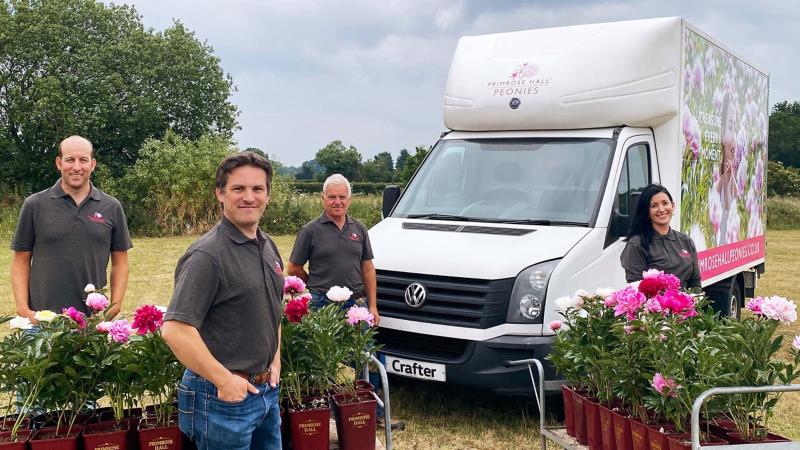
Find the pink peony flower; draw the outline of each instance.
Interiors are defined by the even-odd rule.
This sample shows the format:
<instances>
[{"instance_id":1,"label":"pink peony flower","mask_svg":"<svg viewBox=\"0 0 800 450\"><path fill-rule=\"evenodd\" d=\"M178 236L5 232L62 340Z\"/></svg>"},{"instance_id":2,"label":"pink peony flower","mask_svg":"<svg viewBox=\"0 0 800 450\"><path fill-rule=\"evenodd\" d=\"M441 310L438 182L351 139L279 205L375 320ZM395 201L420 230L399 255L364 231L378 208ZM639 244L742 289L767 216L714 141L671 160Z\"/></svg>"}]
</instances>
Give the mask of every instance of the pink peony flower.
<instances>
[{"instance_id":1,"label":"pink peony flower","mask_svg":"<svg viewBox=\"0 0 800 450\"><path fill-rule=\"evenodd\" d=\"M674 398L677 398L677 393L675 392L683 387L680 385L676 385L673 379L665 380L663 376L659 373L656 373L653 379L652 385L655 389L657 391L662 394L668 395ZM664 392L665 387L669 392Z\"/></svg>"},{"instance_id":2,"label":"pink peony flower","mask_svg":"<svg viewBox=\"0 0 800 450\"><path fill-rule=\"evenodd\" d=\"M770 319L781 321L782 324L787 325L797 320L796 306L794 302L790 301L783 297L775 296L767 298L762 304L761 308L763 315Z\"/></svg>"},{"instance_id":3,"label":"pink peony flower","mask_svg":"<svg viewBox=\"0 0 800 450\"><path fill-rule=\"evenodd\" d=\"M624 328L626 334L632 334L633 332L633 326L629 325L625 325Z\"/></svg>"},{"instance_id":4,"label":"pink peony flower","mask_svg":"<svg viewBox=\"0 0 800 450\"><path fill-rule=\"evenodd\" d=\"M736 177L736 184L738 191L740 197L744 197L745 191L748 175L748 163L746 158L740 162L737 170Z\"/></svg>"},{"instance_id":5,"label":"pink peony flower","mask_svg":"<svg viewBox=\"0 0 800 450\"><path fill-rule=\"evenodd\" d=\"M724 102L724 93L717 88L714 93L713 98L713 102L717 110L721 110L723 102Z\"/></svg>"},{"instance_id":6,"label":"pink peony flower","mask_svg":"<svg viewBox=\"0 0 800 450\"><path fill-rule=\"evenodd\" d=\"M795 337L792 343L792 346L796 349L800 350L800 336L795 336Z\"/></svg>"},{"instance_id":7,"label":"pink peony flower","mask_svg":"<svg viewBox=\"0 0 800 450\"><path fill-rule=\"evenodd\" d=\"M604 302L605 306L611 308L615 306L617 302L617 300L612 296L608 296L610 297L605 298Z\"/></svg>"},{"instance_id":8,"label":"pink peony flower","mask_svg":"<svg viewBox=\"0 0 800 450\"><path fill-rule=\"evenodd\" d=\"M750 238L763 235L763 226L761 218L757 209L750 217L748 224L748 238Z\"/></svg>"},{"instance_id":9,"label":"pink peony flower","mask_svg":"<svg viewBox=\"0 0 800 450\"><path fill-rule=\"evenodd\" d=\"M101 294L97 293L90 293L87 297L86 302L87 306L93 309L98 311L102 311L106 309L109 305L109 301L107 297Z\"/></svg>"},{"instance_id":10,"label":"pink peony flower","mask_svg":"<svg viewBox=\"0 0 800 450\"><path fill-rule=\"evenodd\" d=\"M549 326L551 329L551 330L555 331L559 330L563 326L563 322L558 320L557 320L550 322Z\"/></svg>"},{"instance_id":11,"label":"pink peony flower","mask_svg":"<svg viewBox=\"0 0 800 450\"><path fill-rule=\"evenodd\" d=\"M764 175L764 165L762 155L761 153L757 158L754 176L755 178L754 183L756 192L760 193L763 187Z\"/></svg>"},{"instance_id":12,"label":"pink peony flower","mask_svg":"<svg viewBox=\"0 0 800 450\"><path fill-rule=\"evenodd\" d=\"M708 196L708 202L709 220L713 227L715 235L719 233L723 214L721 198L716 188L716 182L709 191Z\"/></svg>"},{"instance_id":13,"label":"pink peony flower","mask_svg":"<svg viewBox=\"0 0 800 450\"><path fill-rule=\"evenodd\" d=\"M662 310L661 312L665 315L670 313L682 316L681 320L685 319L685 318L698 315L694 308L695 302L693 297L691 295L675 290L667 290L664 294L656 297L656 301L660 304Z\"/></svg>"},{"instance_id":14,"label":"pink peony flower","mask_svg":"<svg viewBox=\"0 0 800 450\"><path fill-rule=\"evenodd\" d=\"M149 332L155 333L159 326L163 325L163 313L153 305L144 305L135 311L132 327L137 329L137 334L141 335L145 335Z\"/></svg>"},{"instance_id":15,"label":"pink peony flower","mask_svg":"<svg viewBox=\"0 0 800 450\"><path fill-rule=\"evenodd\" d=\"M114 341L120 343L127 343L133 331L132 328L125 319L121 319L113 322L109 328L108 331L109 334Z\"/></svg>"},{"instance_id":16,"label":"pink peony flower","mask_svg":"<svg viewBox=\"0 0 800 450\"><path fill-rule=\"evenodd\" d=\"M630 285L614 293L611 297L616 301L614 317L625 314L628 320L635 320L635 314L646 301L645 296L631 285Z\"/></svg>"},{"instance_id":17,"label":"pink peony flower","mask_svg":"<svg viewBox=\"0 0 800 450\"><path fill-rule=\"evenodd\" d=\"M757 297L752 299L746 304L745 308L757 315L761 315L762 311L761 307L765 299L762 297Z\"/></svg>"},{"instance_id":18,"label":"pink peony flower","mask_svg":"<svg viewBox=\"0 0 800 450\"><path fill-rule=\"evenodd\" d=\"M78 323L81 328L85 328L87 324L86 325L85 317L84 313L78 311L73 307L66 309L61 309L64 316L68 317Z\"/></svg>"},{"instance_id":19,"label":"pink peony flower","mask_svg":"<svg viewBox=\"0 0 800 450\"><path fill-rule=\"evenodd\" d=\"M642 273L643 279L657 279L659 275L663 274L664 272L657 269L650 269Z\"/></svg>"},{"instance_id":20,"label":"pink peony flower","mask_svg":"<svg viewBox=\"0 0 800 450\"><path fill-rule=\"evenodd\" d=\"M658 313L662 312L662 308L660 303L654 298L648 299L644 306L646 312L649 313Z\"/></svg>"},{"instance_id":21,"label":"pink peony flower","mask_svg":"<svg viewBox=\"0 0 800 450\"><path fill-rule=\"evenodd\" d=\"M693 78L692 80L701 95L704 93L704 68L700 56L698 56L695 61L694 65Z\"/></svg>"},{"instance_id":22,"label":"pink peony flower","mask_svg":"<svg viewBox=\"0 0 800 450\"><path fill-rule=\"evenodd\" d=\"M719 167L718 165L714 165L713 172L713 182L715 182L716 183L719 179Z\"/></svg>"},{"instance_id":23,"label":"pink peony flower","mask_svg":"<svg viewBox=\"0 0 800 450\"><path fill-rule=\"evenodd\" d=\"M738 208L732 207L729 212L727 223L726 240L726 244L731 244L739 241L740 231L740 216L738 212Z\"/></svg>"},{"instance_id":24,"label":"pink peony flower","mask_svg":"<svg viewBox=\"0 0 800 450\"><path fill-rule=\"evenodd\" d=\"M96 325L96 329L100 332L108 332L113 322L106 321L99 323Z\"/></svg>"},{"instance_id":25,"label":"pink peony flower","mask_svg":"<svg viewBox=\"0 0 800 450\"><path fill-rule=\"evenodd\" d=\"M284 295L289 295L293 296L299 293L304 291L306 287L304 282L298 277L294 276L286 277L284 285Z\"/></svg>"},{"instance_id":26,"label":"pink peony flower","mask_svg":"<svg viewBox=\"0 0 800 450\"><path fill-rule=\"evenodd\" d=\"M373 314L365 307L353 306L347 312L347 324L355 324L362 321L366 322L372 328L374 318Z\"/></svg>"}]
</instances>

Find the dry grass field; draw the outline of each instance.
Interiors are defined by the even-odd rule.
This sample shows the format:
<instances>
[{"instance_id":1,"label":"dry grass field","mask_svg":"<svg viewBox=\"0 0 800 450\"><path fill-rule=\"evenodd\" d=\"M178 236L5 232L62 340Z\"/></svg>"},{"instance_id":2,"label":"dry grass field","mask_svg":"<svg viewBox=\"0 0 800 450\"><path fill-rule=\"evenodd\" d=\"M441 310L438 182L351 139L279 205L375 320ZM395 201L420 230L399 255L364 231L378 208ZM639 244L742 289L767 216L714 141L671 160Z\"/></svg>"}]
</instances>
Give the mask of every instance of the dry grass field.
<instances>
[{"instance_id":1,"label":"dry grass field","mask_svg":"<svg viewBox=\"0 0 800 450\"><path fill-rule=\"evenodd\" d=\"M394 448L399 449L484 449L489 450L539 448L537 427L538 417L536 406L528 400L498 397L491 394L470 389L393 379L391 394L393 414L405 421L407 430L394 434ZM176 261L197 237L178 237L174 238L148 238L134 239L134 247L129 254L131 274L122 314L130 317L133 310L142 304L151 303L167 305L172 292L173 274ZM768 246L767 271L759 282L758 295L780 295L800 301L800 231L770 231L767 236ZM776 432L800 441L800 394L788 394L783 397L771 426ZM0 267L0 315L15 313L10 282L10 267L12 256L7 241L0 242ZM274 238L284 260L288 259L295 236L279 236ZM800 321L782 330L790 340L800 332Z\"/></svg>"}]
</instances>

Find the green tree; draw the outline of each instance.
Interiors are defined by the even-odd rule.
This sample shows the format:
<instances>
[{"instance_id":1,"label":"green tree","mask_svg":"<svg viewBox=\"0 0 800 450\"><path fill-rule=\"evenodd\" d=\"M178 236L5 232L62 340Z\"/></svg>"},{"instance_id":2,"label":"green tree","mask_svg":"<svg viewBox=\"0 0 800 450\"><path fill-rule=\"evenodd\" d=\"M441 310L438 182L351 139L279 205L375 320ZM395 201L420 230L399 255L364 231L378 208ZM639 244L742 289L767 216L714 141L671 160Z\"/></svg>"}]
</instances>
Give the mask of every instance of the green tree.
<instances>
[{"instance_id":1,"label":"green tree","mask_svg":"<svg viewBox=\"0 0 800 450\"><path fill-rule=\"evenodd\" d=\"M407 183L411 178L432 147L426 149L424 145L420 145L415 147L415 154L407 157L400 178L400 183Z\"/></svg>"},{"instance_id":2,"label":"green tree","mask_svg":"<svg viewBox=\"0 0 800 450\"><path fill-rule=\"evenodd\" d=\"M407 160L410 155L407 149L402 149L397 159L396 164L396 170L398 173L402 173L404 166L405 165Z\"/></svg>"},{"instance_id":3,"label":"green tree","mask_svg":"<svg viewBox=\"0 0 800 450\"><path fill-rule=\"evenodd\" d=\"M391 174L394 170L394 162L391 153L387 151L385 151L377 154L374 158L374 160L380 168ZM389 181L388 179L384 181Z\"/></svg>"},{"instance_id":4,"label":"green tree","mask_svg":"<svg viewBox=\"0 0 800 450\"><path fill-rule=\"evenodd\" d=\"M8 0L0 3L0 171L5 177L0 181L27 193L52 185L58 175L54 165L58 143L68 135L79 134L93 142L97 159L117 178L137 161L140 148L147 139L162 139L169 130L181 138L196 140L213 133L229 139L237 126L238 109L229 101L234 88L231 76L222 70L212 48L177 21L163 32L145 29L138 14L131 6L106 5L94 0Z\"/></svg>"},{"instance_id":5,"label":"green tree","mask_svg":"<svg viewBox=\"0 0 800 450\"><path fill-rule=\"evenodd\" d=\"M769 120L769 161L781 161L787 166L800 168L800 102L796 101L791 103L785 101L775 104Z\"/></svg>"},{"instance_id":6,"label":"green tree","mask_svg":"<svg viewBox=\"0 0 800 450\"><path fill-rule=\"evenodd\" d=\"M349 148L345 147L339 139L330 143L316 153L315 159L318 164L325 167L324 175L326 177L336 173L340 173L351 181L356 181L356 175L360 166L362 161L362 156L352 144Z\"/></svg>"}]
</instances>

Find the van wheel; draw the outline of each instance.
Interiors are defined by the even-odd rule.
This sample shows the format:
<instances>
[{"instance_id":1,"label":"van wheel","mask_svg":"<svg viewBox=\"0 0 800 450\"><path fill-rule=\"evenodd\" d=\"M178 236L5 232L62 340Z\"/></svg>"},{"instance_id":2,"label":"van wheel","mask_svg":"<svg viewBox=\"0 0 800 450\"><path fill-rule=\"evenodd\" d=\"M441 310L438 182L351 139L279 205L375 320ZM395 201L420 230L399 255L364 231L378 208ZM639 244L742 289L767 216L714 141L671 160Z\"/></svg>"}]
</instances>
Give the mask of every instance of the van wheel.
<instances>
[{"instance_id":1,"label":"van wheel","mask_svg":"<svg viewBox=\"0 0 800 450\"><path fill-rule=\"evenodd\" d=\"M715 289L714 286L709 287L707 294L712 301L711 305L715 312L719 312L721 316L729 316L737 320L741 318L741 306L743 299L743 293L740 284L735 275L729 282L729 288Z\"/></svg>"}]
</instances>

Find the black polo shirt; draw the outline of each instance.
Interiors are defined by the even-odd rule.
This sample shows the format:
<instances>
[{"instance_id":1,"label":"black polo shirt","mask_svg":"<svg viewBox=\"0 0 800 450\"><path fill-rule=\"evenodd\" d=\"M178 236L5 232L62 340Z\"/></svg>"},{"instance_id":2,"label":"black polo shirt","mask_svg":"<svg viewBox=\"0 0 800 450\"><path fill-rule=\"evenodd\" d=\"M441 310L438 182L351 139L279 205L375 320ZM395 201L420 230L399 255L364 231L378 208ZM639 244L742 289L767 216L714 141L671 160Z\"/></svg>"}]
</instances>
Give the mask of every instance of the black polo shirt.
<instances>
[{"instance_id":1,"label":"black polo shirt","mask_svg":"<svg viewBox=\"0 0 800 450\"><path fill-rule=\"evenodd\" d=\"M127 251L132 245L123 209L116 199L100 191L92 185L88 196L78 206L69 194L65 193L59 179L53 187L30 196L24 202L10 247L10 250L32 252L32 262L29 283L29 308L35 311L47 309L60 314L63 308L73 307L85 313L89 312L85 302L86 295L83 288L89 283L101 288L107 285L107 268L111 251Z\"/></svg>"},{"instance_id":2,"label":"black polo shirt","mask_svg":"<svg viewBox=\"0 0 800 450\"><path fill-rule=\"evenodd\" d=\"M686 235L670 228L669 232L665 236L654 231L653 241L647 250L643 247L639 236L632 237L627 243L621 255L621 263L626 272L626 281L631 282L643 280L643 272L653 268L676 276L680 279L682 288L693 287L701 287L701 276L696 249L692 240Z\"/></svg>"},{"instance_id":3,"label":"black polo shirt","mask_svg":"<svg viewBox=\"0 0 800 450\"><path fill-rule=\"evenodd\" d=\"M333 286L345 287L356 293L365 291L361 269L361 261L374 259L366 226L361 222L347 215L345 224L341 230L323 211L318 218L306 224L299 232L290 257L291 262L300 265L309 262L308 288L325 293Z\"/></svg>"},{"instance_id":4,"label":"black polo shirt","mask_svg":"<svg viewBox=\"0 0 800 450\"><path fill-rule=\"evenodd\" d=\"M266 370L278 350L278 331L282 315L282 301L284 280L282 262L276 246L266 234L259 230L257 239L249 239L223 215L221 220L214 228L192 244L178 262L175 272L175 289L164 320L176 320L196 327L212 355L227 369L252 374Z\"/></svg>"}]
</instances>

